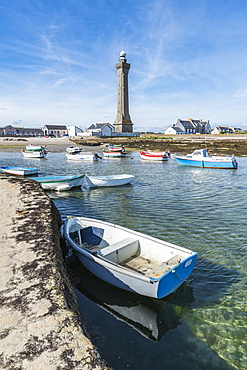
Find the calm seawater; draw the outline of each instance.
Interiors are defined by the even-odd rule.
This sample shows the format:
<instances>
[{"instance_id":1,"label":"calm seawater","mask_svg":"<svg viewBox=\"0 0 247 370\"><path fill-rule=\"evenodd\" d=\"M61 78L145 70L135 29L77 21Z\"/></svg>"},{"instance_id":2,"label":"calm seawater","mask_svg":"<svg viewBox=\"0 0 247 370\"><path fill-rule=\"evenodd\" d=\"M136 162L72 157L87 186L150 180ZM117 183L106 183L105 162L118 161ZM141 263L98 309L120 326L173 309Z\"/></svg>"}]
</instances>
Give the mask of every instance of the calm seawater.
<instances>
[{"instance_id":1,"label":"calm seawater","mask_svg":"<svg viewBox=\"0 0 247 370\"><path fill-rule=\"evenodd\" d=\"M182 246L198 252L198 259L190 281L184 284L177 292L162 300L155 300L122 291L99 280L86 271L70 252L66 259L78 300L81 315L87 329L102 356L115 370L132 369L162 369L166 370L219 369L247 369L247 244L246 240L247 218L247 157L237 158L239 166L236 170L199 169L179 166L173 158L167 163L154 163L142 161L137 152L130 152L127 157L116 159L104 159L98 162L88 163L67 161L64 153L50 153L46 159L24 159L20 153L0 153L0 166L11 165L38 167L41 173L62 175L85 173L93 175L105 175L127 173L135 175L134 183L122 187L76 190L50 195L63 219L68 215L85 216L113 222Z\"/></svg>"}]
</instances>

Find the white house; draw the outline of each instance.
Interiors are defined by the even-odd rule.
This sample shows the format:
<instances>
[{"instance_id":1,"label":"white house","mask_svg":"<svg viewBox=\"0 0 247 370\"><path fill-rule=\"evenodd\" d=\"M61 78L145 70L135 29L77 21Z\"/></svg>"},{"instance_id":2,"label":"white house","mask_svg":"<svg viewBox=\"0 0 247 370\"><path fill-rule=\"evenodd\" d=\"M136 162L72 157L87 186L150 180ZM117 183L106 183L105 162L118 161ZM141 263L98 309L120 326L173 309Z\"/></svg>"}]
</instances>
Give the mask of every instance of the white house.
<instances>
[{"instance_id":1,"label":"white house","mask_svg":"<svg viewBox=\"0 0 247 370\"><path fill-rule=\"evenodd\" d=\"M34 128L15 127L14 127L11 125L6 125L8 126L1 127L0 130L0 135L11 136L23 136L36 137L44 135L42 129Z\"/></svg>"},{"instance_id":2,"label":"white house","mask_svg":"<svg viewBox=\"0 0 247 370\"><path fill-rule=\"evenodd\" d=\"M230 134L236 132L241 132L242 130L241 128L225 126L218 126L214 128L211 132L211 134L219 134L226 133Z\"/></svg>"},{"instance_id":3,"label":"white house","mask_svg":"<svg viewBox=\"0 0 247 370\"><path fill-rule=\"evenodd\" d=\"M83 131L82 129L76 126L67 126L68 133L69 137L77 136L77 135L82 133Z\"/></svg>"},{"instance_id":4,"label":"white house","mask_svg":"<svg viewBox=\"0 0 247 370\"><path fill-rule=\"evenodd\" d=\"M57 137L62 137L60 136L66 135L68 134L67 127L64 125L45 125L43 129L44 133L44 135L53 135Z\"/></svg>"},{"instance_id":5,"label":"white house","mask_svg":"<svg viewBox=\"0 0 247 370\"><path fill-rule=\"evenodd\" d=\"M211 126L209 122L209 121L196 120L192 119L184 120L178 119L176 123L165 131L165 134L176 134L210 134L211 132ZM174 129L176 132L173 131L168 129Z\"/></svg>"},{"instance_id":6,"label":"white house","mask_svg":"<svg viewBox=\"0 0 247 370\"><path fill-rule=\"evenodd\" d=\"M164 132L167 136L167 134L170 135L180 134L184 134L184 130L183 132L179 127L170 127Z\"/></svg>"},{"instance_id":7,"label":"white house","mask_svg":"<svg viewBox=\"0 0 247 370\"><path fill-rule=\"evenodd\" d=\"M109 123L95 123L97 124L92 124L91 126L87 128L87 130L83 132L83 136L112 136L112 135L114 132L114 126Z\"/></svg>"}]
</instances>

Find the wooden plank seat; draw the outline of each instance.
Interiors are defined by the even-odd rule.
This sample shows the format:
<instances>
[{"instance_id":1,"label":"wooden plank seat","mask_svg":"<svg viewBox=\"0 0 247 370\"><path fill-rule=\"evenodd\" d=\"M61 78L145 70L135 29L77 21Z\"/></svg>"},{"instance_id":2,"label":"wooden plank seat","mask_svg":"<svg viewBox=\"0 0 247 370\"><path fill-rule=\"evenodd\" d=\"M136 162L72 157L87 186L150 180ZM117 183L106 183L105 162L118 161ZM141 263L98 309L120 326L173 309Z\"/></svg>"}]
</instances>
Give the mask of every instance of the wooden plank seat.
<instances>
[{"instance_id":1,"label":"wooden plank seat","mask_svg":"<svg viewBox=\"0 0 247 370\"><path fill-rule=\"evenodd\" d=\"M139 240L136 240L132 238L126 238L122 240L110 245L98 250L97 253L98 256L101 256L113 262L118 264L128 259L137 255L138 255L139 249Z\"/></svg>"}]
</instances>

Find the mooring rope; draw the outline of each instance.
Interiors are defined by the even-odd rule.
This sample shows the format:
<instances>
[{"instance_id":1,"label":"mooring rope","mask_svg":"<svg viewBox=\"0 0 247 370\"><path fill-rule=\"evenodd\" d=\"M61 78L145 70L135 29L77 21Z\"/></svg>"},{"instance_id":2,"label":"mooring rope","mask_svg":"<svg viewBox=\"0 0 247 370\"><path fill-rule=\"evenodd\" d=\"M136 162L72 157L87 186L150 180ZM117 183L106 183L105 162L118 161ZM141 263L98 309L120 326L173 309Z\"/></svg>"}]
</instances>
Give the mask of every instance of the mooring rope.
<instances>
[{"instance_id":1,"label":"mooring rope","mask_svg":"<svg viewBox=\"0 0 247 370\"><path fill-rule=\"evenodd\" d=\"M185 279L181 278L175 270L171 270L171 272L176 274L180 280L188 282L191 282L195 279L191 278L193 279Z\"/></svg>"}]
</instances>

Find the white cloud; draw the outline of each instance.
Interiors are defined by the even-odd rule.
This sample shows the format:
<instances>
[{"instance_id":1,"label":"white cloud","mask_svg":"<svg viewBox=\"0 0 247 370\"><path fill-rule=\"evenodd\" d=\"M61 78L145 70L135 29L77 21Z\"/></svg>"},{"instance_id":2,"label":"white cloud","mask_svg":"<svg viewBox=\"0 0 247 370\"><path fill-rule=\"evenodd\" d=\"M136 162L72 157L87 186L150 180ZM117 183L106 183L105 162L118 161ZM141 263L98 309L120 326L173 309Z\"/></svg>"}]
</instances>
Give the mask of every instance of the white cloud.
<instances>
[{"instance_id":1,"label":"white cloud","mask_svg":"<svg viewBox=\"0 0 247 370\"><path fill-rule=\"evenodd\" d=\"M116 112L117 86L117 74L115 68L121 49L125 50L131 67L129 77L130 113L135 126L156 127L174 123L177 118L197 118L208 119L219 124L244 124L246 120L246 101L247 89L244 82L247 78L247 66L245 62L247 50L247 33L244 14L245 4L238 8L230 7L231 3L211 4L193 0L185 5L181 2L166 0L149 1L145 0L132 3L123 3L120 8L113 2L106 1L98 2L97 8L90 4L83 4L75 0L61 9L53 2L48 11L43 0L39 0L36 5L27 2L26 7L7 5L2 9L2 27L5 31L6 37L2 39L0 45L3 57L0 72L0 96L2 108L0 117L1 125L20 120L25 124L48 122L53 123L92 123L106 120L113 123Z\"/></svg>"}]
</instances>

